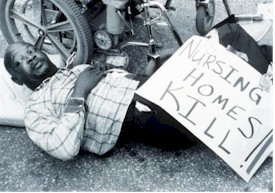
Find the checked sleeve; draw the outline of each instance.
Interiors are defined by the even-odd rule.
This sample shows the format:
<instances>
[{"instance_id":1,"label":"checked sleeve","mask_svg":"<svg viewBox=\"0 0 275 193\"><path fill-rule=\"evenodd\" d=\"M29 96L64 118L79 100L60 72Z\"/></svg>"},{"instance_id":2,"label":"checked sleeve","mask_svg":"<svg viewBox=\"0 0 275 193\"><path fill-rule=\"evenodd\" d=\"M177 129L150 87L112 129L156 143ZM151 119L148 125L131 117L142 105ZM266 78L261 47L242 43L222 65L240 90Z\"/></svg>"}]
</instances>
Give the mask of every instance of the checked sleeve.
<instances>
[{"instance_id":1,"label":"checked sleeve","mask_svg":"<svg viewBox=\"0 0 275 193\"><path fill-rule=\"evenodd\" d=\"M57 158L65 161L71 159L78 154L81 144L83 138L85 118L85 112L84 101L76 99L72 99L74 100L69 100L68 104L65 108L65 112L63 113L61 117L55 115L50 108L41 108L39 103L35 105L30 106L27 110L25 121L27 132L32 141L41 148L49 154Z\"/></svg>"}]
</instances>

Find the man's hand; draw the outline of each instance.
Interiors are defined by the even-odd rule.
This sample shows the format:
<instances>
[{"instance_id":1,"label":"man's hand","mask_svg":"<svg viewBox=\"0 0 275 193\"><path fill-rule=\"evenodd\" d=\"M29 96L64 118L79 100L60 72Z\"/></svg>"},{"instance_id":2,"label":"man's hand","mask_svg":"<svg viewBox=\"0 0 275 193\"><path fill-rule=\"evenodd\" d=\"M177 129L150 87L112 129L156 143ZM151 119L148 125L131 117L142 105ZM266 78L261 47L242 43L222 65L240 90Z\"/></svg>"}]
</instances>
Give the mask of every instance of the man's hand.
<instances>
[{"instance_id":1,"label":"man's hand","mask_svg":"<svg viewBox=\"0 0 275 193\"><path fill-rule=\"evenodd\" d=\"M73 92L71 96L72 97L80 97L86 99L91 90L96 86L103 76L104 74L103 70L98 67L88 67L82 72L81 72L75 83L74 91Z\"/></svg>"}]
</instances>

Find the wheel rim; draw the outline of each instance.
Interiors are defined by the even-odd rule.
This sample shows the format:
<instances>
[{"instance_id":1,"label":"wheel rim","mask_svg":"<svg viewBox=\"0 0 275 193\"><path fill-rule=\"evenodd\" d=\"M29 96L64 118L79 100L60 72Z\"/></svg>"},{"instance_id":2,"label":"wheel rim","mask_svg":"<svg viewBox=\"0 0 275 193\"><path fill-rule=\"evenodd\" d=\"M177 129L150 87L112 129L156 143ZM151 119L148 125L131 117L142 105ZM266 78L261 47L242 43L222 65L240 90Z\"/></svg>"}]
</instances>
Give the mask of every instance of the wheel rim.
<instances>
[{"instance_id":1,"label":"wheel rim","mask_svg":"<svg viewBox=\"0 0 275 193\"><path fill-rule=\"evenodd\" d=\"M215 12L215 8L214 1L210 1L208 5L208 7L206 11L206 16L204 21L205 25L205 26L210 27L211 27L214 17Z\"/></svg>"},{"instance_id":2,"label":"wheel rim","mask_svg":"<svg viewBox=\"0 0 275 193\"><path fill-rule=\"evenodd\" d=\"M67 59L74 51L80 50L79 45L77 43L81 37L79 37L75 23L62 7L52 0L26 0L22 3L15 0L8 0L6 5L5 12L5 18L7 22L7 27L11 34L13 41L25 41L31 43L40 48L51 54L55 54L59 53L63 59Z\"/></svg>"}]
</instances>

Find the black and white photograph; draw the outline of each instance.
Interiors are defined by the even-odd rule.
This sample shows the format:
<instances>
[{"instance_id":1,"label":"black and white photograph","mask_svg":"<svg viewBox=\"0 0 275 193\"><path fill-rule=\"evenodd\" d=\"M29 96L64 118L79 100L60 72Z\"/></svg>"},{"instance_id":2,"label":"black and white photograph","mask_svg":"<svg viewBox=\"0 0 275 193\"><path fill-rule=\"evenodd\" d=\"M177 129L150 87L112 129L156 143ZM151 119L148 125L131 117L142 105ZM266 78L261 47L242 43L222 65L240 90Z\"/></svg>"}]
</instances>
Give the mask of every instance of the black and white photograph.
<instances>
[{"instance_id":1,"label":"black and white photograph","mask_svg":"<svg viewBox=\"0 0 275 193\"><path fill-rule=\"evenodd\" d=\"M0 192L273 192L273 0L85 0L0 0L0 155Z\"/></svg>"}]
</instances>

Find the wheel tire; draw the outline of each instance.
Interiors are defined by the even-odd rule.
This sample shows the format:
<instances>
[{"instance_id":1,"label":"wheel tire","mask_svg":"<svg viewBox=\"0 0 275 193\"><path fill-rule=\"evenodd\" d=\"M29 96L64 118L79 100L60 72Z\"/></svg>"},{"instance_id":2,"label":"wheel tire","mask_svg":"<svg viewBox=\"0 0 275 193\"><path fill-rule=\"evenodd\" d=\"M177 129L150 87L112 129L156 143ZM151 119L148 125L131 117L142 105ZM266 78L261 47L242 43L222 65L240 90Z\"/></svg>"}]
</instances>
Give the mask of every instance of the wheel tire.
<instances>
[{"instance_id":1,"label":"wheel tire","mask_svg":"<svg viewBox=\"0 0 275 193\"><path fill-rule=\"evenodd\" d=\"M173 49L164 49L159 51L159 56L160 56L158 61L157 63L153 60L155 59L150 60L147 65L145 71L145 75L150 76L166 62L175 52L175 50Z\"/></svg>"},{"instance_id":2,"label":"wheel tire","mask_svg":"<svg viewBox=\"0 0 275 193\"><path fill-rule=\"evenodd\" d=\"M76 55L74 59L73 64L81 64L89 62L91 58L93 49L93 43L91 29L89 23L86 18L81 12L81 8L72 0L48 0L47 3L56 8L56 12L61 13L62 17L66 19L69 23L71 36L74 42L71 49L67 48L61 38L59 40L57 34L64 34L69 32L60 30L60 32L48 32L47 36L51 33L51 37L56 35L58 41L60 40L59 45L64 46L66 54L61 54L64 61L74 52L76 52ZM11 17L12 11L16 5L14 0L0 0L0 25L2 32L8 43L11 43L19 41L25 41L22 34L24 30L16 25L16 22L19 23L21 22L26 29L27 24L23 24L22 20L14 19ZM53 48L56 44L49 37L50 41L46 42L44 40L41 44L43 49L47 46L51 44ZM54 49L60 54L63 49L56 49L58 46ZM48 23L48 19L46 16L47 22L47 26L51 26L51 23ZM47 7L47 12L45 11L46 14L51 14ZM35 12L33 5L30 11ZM29 0L24 0L25 4L29 3ZM33 44L36 42L30 42L29 43ZM43 3L44 10L46 10L44 6Z\"/></svg>"},{"instance_id":3,"label":"wheel tire","mask_svg":"<svg viewBox=\"0 0 275 193\"><path fill-rule=\"evenodd\" d=\"M210 5L211 4L209 9L213 9L209 11L211 11L213 12L212 15L214 16L211 16L207 10L206 6L204 6L202 5L197 8L196 21L196 28L200 35L204 35L208 33L212 28L213 21L214 19L215 9L215 5L214 1L210 1Z\"/></svg>"}]
</instances>

